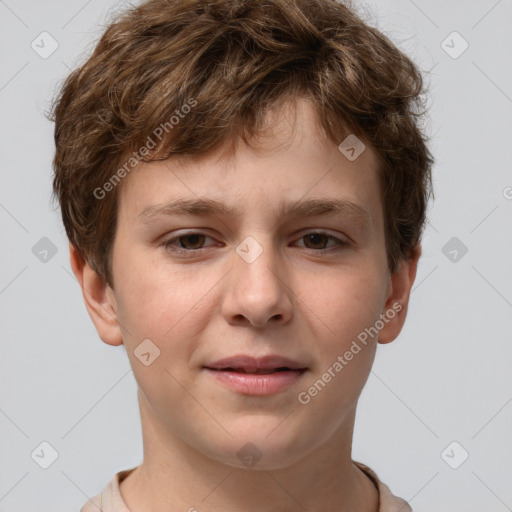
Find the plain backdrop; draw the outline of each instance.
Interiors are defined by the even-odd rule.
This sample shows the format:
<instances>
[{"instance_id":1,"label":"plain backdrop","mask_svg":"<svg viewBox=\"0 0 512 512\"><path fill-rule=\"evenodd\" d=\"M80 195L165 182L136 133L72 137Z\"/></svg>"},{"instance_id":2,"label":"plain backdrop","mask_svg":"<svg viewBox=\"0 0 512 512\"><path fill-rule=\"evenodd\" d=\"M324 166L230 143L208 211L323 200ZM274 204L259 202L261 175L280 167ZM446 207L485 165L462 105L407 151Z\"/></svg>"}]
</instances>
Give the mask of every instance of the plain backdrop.
<instances>
[{"instance_id":1,"label":"plain backdrop","mask_svg":"<svg viewBox=\"0 0 512 512\"><path fill-rule=\"evenodd\" d=\"M371 466L396 494L409 500L415 512L504 512L512 509L512 254L512 166L510 148L512 121L512 0L443 1L439 0L376 0L354 3L365 17L418 62L430 85L428 131L436 161L434 172L435 200L430 206L421 259L405 328L394 343L379 347L374 367L361 397L355 429L353 458ZM135 382L123 347L111 347L101 342L86 311L79 288L70 269L67 242L58 210L50 203L53 149L53 125L44 118L59 82L88 55L110 15L127 3L109 0L1 0L0 5L0 176L0 309L1 319L0 390L0 512L77 512L88 498L99 493L115 473L141 463L142 447Z\"/></svg>"}]
</instances>

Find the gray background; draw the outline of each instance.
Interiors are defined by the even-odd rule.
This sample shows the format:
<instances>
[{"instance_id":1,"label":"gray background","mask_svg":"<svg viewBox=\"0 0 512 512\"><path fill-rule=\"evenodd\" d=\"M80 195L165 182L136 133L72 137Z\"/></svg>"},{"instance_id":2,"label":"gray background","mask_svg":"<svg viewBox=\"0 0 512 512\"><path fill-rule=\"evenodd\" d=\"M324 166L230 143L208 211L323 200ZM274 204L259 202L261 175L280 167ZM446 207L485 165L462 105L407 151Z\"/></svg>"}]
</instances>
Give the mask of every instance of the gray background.
<instances>
[{"instance_id":1,"label":"gray background","mask_svg":"<svg viewBox=\"0 0 512 512\"><path fill-rule=\"evenodd\" d=\"M431 107L428 129L437 161L434 172L436 198L430 210L422 257L405 328L396 342L379 348L373 371L361 398L355 432L354 458L370 465L395 493L409 500L415 511L473 511L500 512L512 509L512 341L510 332L512 307L512 169L510 153L512 105L512 1L377 0L356 3L371 20L430 73ZM50 203L54 126L43 117L59 81L87 55L108 17L126 2L91 0L0 0L0 147L1 153L0 218L1 237L0 294L1 330L0 380L0 512L78 511L87 498L97 494L116 472L141 462L142 448L135 382L123 347L106 346L98 337L83 305L80 290L70 270L66 240L58 212ZM58 44L56 52L44 59L30 46L34 40L40 53L52 49L46 30ZM51 463L51 450L40 443L48 442L59 455L47 470L39 466Z\"/></svg>"}]
</instances>

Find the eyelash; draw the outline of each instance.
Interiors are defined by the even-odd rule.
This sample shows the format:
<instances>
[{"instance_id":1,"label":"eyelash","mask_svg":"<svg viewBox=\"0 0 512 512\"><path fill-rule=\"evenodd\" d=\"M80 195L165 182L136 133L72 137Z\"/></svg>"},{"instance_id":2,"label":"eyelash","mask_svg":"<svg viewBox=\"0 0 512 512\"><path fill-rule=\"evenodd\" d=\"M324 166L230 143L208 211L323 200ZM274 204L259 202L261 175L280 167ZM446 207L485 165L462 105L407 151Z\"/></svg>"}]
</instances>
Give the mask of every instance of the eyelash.
<instances>
[{"instance_id":1,"label":"eyelash","mask_svg":"<svg viewBox=\"0 0 512 512\"><path fill-rule=\"evenodd\" d=\"M190 232L173 238L168 240L162 244L165 249L176 254L181 254L190 255L195 252L197 252L206 248L202 247L197 249L186 249L181 247L177 247L173 244L181 239L196 235L203 236L207 238L213 238L200 232ZM349 243L339 239L322 231L311 231L301 236L299 240L307 236L316 235L323 235L330 239L338 242L338 249L349 245ZM314 252L324 252L331 251L333 247L321 249L305 248Z\"/></svg>"}]
</instances>

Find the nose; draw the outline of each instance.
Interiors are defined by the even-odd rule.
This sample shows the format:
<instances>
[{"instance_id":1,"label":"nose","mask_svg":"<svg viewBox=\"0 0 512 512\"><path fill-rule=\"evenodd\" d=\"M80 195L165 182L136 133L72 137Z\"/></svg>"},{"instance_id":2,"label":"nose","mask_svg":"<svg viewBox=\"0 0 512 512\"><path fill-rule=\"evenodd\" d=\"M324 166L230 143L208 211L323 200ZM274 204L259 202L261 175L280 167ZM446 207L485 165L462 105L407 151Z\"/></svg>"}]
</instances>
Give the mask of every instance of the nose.
<instances>
[{"instance_id":1,"label":"nose","mask_svg":"<svg viewBox=\"0 0 512 512\"><path fill-rule=\"evenodd\" d=\"M221 310L227 322L233 325L249 325L259 328L265 327L270 322L283 324L289 322L292 316L293 291L290 287L286 269L281 257L270 241L263 243L263 237L259 235L257 243L253 237L249 246L241 244L238 251L233 251L233 266L227 282Z\"/></svg>"}]
</instances>

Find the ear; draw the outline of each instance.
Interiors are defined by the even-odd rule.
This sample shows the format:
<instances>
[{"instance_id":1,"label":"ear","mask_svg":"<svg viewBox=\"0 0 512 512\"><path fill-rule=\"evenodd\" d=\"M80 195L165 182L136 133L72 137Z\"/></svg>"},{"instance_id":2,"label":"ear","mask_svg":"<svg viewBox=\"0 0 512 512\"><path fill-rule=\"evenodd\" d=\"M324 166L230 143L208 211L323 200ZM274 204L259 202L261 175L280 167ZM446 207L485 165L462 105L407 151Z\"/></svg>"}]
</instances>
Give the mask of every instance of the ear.
<instances>
[{"instance_id":1,"label":"ear","mask_svg":"<svg viewBox=\"0 0 512 512\"><path fill-rule=\"evenodd\" d=\"M110 286L103 281L97 273L84 259L74 246L70 242L69 246L71 267L81 288L86 308L91 318L102 341L110 345L121 345L123 342L119 323L117 317L117 308L113 290Z\"/></svg>"},{"instance_id":2,"label":"ear","mask_svg":"<svg viewBox=\"0 0 512 512\"><path fill-rule=\"evenodd\" d=\"M403 327L407 314L410 292L415 279L419 258L421 254L421 245L417 244L411 252L410 257L401 261L399 269L391 276L384 311L381 317L385 326L379 331L378 342L384 344L391 342L396 339Z\"/></svg>"}]
</instances>

